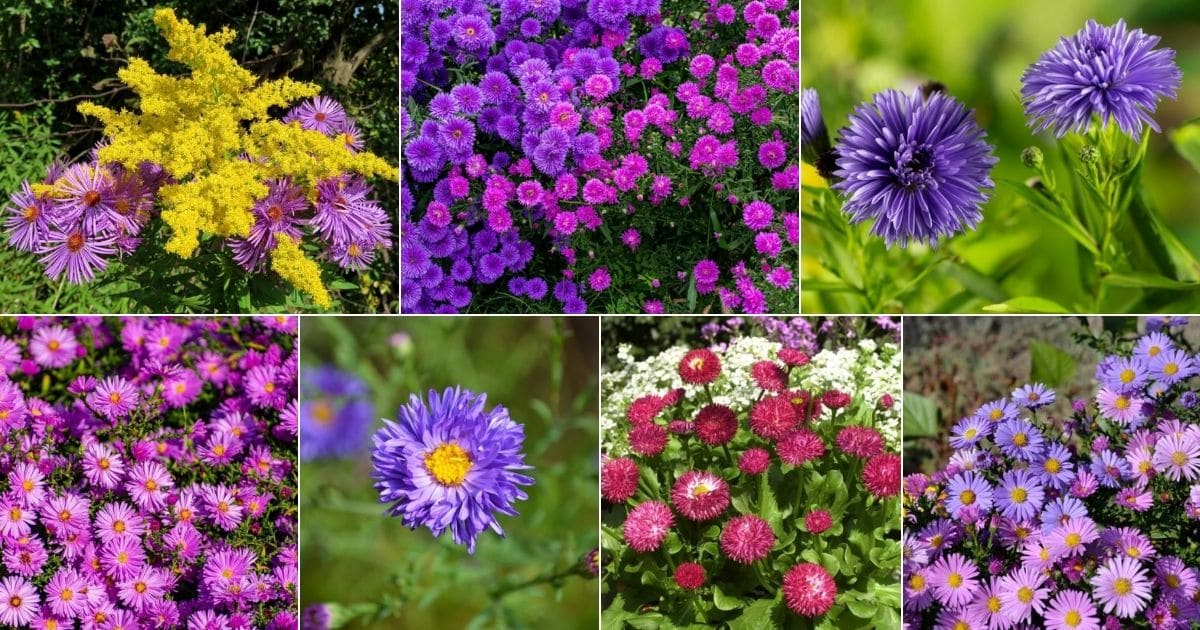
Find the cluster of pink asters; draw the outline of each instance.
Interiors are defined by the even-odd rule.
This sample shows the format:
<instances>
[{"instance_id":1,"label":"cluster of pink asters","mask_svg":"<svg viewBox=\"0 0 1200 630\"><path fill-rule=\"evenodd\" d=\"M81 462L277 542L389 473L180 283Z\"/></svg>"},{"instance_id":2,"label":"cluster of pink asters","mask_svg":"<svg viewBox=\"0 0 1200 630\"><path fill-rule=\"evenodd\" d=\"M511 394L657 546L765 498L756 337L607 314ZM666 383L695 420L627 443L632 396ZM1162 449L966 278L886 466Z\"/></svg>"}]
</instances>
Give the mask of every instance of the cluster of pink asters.
<instances>
[{"instance_id":1,"label":"cluster of pink asters","mask_svg":"<svg viewBox=\"0 0 1200 630\"><path fill-rule=\"evenodd\" d=\"M84 318L21 318L0 320L0 480L0 539L4 577L0 581L0 625L44 629L187 628L191 630L294 629L297 579L295 480L296 386L295 318L228 319L136 318L118 319Z\"/></svg>"},{"instance_id":2,"label":"cluster of pink asters","mask_svg":"<svg viewBox=\"0 0 1200 630\"><path fill-rule=\"evenodd\" d=\"M634 456L606 458L602 464L601 495L607 503L627 503L636 496L642 471L637 458L653 468L673 436L680 440L682 452L689 453L688 441L693 435L704 448L724 450L737 464L741 481L765 474L777 458L780 466L799 467L827 456L827 445L810 425L833 418L851 403L852 396L840 391L814 392L790 388L789 382L810 362L807 354L786 347L778 352L778 361L762 361L750 366L750 374L762 392L745 415L752 436L735 444L747 446L737 454L727 452L742 427L737 410L711 402L701 405L691 419L660 422L659 418L685 416L686 391L680 389L636 399L627 409L629 447ZM754 565L770 556L780 535L764 517L754 513L734 514L720 523L732 506L730 480L707 470L690 470L678 475L670 489L669 502L650 498L630 507L623 525L624 542L637 553L657 552L677 525L677 517L694 522L720 522L719 547L726 560L742 565ZM840 428L834 441L838 450L861 461L861 486L880 500L898 496L900 489L900 461L897 454L886 452L884 440L873 427L851 425ZM808 617L822 616L833 605L838 586L828 571L816 563L796 564L781 577L784 601L793 612ZM678 364L680 379L704 393L722 374L721 358L708 348L689 351ZM706 566L691 558L675 566L674 577L677 587L689 592L704 587L710 572L721 568L719 560ZM816 508L804 516L806 532L816 537L833 527L830 512Z\"/></svg>"}]
</instances>

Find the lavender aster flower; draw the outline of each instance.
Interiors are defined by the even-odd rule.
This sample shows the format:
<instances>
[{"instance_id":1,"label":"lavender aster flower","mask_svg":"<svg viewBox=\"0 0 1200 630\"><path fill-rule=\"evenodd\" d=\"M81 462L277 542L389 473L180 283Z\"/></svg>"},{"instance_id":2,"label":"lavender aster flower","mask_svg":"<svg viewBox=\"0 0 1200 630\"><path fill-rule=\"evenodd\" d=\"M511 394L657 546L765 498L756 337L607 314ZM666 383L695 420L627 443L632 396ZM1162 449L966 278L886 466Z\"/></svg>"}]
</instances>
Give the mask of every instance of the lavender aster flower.
<instances>
[{"instance_id":1,"label":"lavender aster flower","mask_svg":"<svg viewBox=\"0 0 1200 630\"><path fill-rule=\"evenodd\" d=\"M1052 130L1059 138L1069 131L1085 132L1095 117L1100 117L1102 127L1114 119L1123 132L1131 136L1140 136L1144 122L1156 131L1161 130L1151 117L1161 97L1174 98L1183 76L1174 60L1175 52L1170 48L1152 49L1161 39L1137 29L1129 31L1123 19L1114 25L1105 27L1092 20L1071 38L1060 38L1056 47L1042 54L1023 74L1021 90L1029 125L1037 131Z\"/></svg>"},{"instance_id":2,"label":"lavender aster flower","mask_svg":"<svg viewBox=\"0 0 1200 630\"><path fill-rule=\"evenodd\" d=\"M488 527L500 535L504 533L496 518L496 514L517 515L512 502L528 498L520 486L532 485L535 480L518 472L532 468L523 463L524 429L510 418L507 409L500 406L485 411L486 396L455 387L440 393L430 390L427 403L414 394L398 414L398 423L388 422L374 435L373 472L381 502L392 504L387 512L402 518L405 525L413 529L425 525L436 537L449 528L455 543L467 545L468 553L473 553L478 535Z\"/></svg>"},{"instance_id":3,"label":"lavender aster flower","mask_svg":"<svg viewBox=\"0 0 1200 630\"><path fill-rule=\"evenodd\" d=\"M972 118L972 112L955 99L942 93L905 95L892 89L877 94L872 102L858 105L836 146L838 170L834 174L843 180L833 185L848 197L844 209L855 223L874 218L871 233L884 237L889 245L897 241L904 247L910 239L929 242L973 227L983 218L979 208L994 185L988 174L996 161L983 131Z\"/></svg>"}]
</instances>

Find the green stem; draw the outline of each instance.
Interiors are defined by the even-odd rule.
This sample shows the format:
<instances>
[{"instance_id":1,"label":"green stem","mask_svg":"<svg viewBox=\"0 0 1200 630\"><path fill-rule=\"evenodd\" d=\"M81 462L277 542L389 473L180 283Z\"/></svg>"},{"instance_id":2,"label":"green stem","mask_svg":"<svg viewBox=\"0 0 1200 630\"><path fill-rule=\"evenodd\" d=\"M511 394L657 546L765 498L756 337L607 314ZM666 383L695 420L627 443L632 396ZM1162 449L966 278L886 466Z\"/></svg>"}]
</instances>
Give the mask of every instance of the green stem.
<instances>
[{"instance_id":1,"label":"green stem","mask_svg":"<svg viewBox=\"0 0 1200 630\"><path fill-rule=\"evenodd\" d=\"M64 273L52 298L49 312L57 312L58 301L65 287L67 281L67 277Z\"/></svg>"},{"instance_id":2,"label":"green stem","mask_svg":"<svg viewBox=\"0 0 1200 630\"><path fill-rule=\"evenodd\" d=\"M493 590L489 593L491 599L496 600L514 592L542 584L554 583L571 576L580 574L580 568L577 566L568 566L568 567L554 571L549 572L524 581L508 583Z\"/></svg>"}]
</instances>

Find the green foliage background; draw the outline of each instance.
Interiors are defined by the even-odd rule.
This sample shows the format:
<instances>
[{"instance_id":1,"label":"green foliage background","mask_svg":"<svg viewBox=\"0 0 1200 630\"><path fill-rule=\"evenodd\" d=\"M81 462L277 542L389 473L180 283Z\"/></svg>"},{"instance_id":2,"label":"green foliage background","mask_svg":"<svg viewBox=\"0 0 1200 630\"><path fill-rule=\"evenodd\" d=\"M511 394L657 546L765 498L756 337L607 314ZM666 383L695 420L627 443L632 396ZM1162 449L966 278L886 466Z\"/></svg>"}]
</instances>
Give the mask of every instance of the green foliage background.
<instances>
[{"instance_id":1,"label":"green foliage background","mask_svg":"<svg viewBox=\"0 0 1200 630\"><path fill-rule=\"evenodd\" d=\"M155 68L181 68L166 61L166 45L151 21L155 7L172 6L181 18L208 25L210 31L226 26L239 33L230 50L242 64L265 78L289 77L321 84L322 92L339 100L360 125L366 149L398 164L398 1L352 0L6 0L0 4L0 198L4 203L24 178L41 179L46 166L57 157L73 161L84 157L101 137L98 122L78 114L74 107L86 97L115 109L137 104L115 77L131 55L146 58ZM252 281L223 254L208 262L143 253L115 263L92 284L62 288L44 278L35 256L1 246L0 251L0 293L5 312L77 312L294 311L304 308L305 300L272 274L259 274ZM325 275L348 312L397 312L397 258L394 250L380 254L372 267L361 274ZM377 181L376 195L385 208L397 213L398 187ZM349 64L357 52L365 53L351 74ZM233 281L222 284L211 280L230 277Z\"/></svg>"},{"instance_id":2,"label":"green foliage background","mask_svg":"<svg viewBox=\"0 0 1200 630\"><path fill-rule=\"evenodd\" d=\"M1162 37L1161 45L1175 49L1184 77L1178 100L1161 102L1155 117L1165 134L1152 134L1144 175L1147 193L1171 229L1193 253L1200 252L1200 177L1173 145L1170 133L1200 115L1200 4L1184 0L1101 0L956 2L952 0L821 0L801 3L802 84L817 89L832 140L854 106L886 87L911 90L927 80L937 80L970 108L996 148L995 197L983 208L984 220L976 231L940 243L937 250L909 246L919 261L943 257L930 274L916 279L917 264L892 251L888 268L860 269L861 275L886 275L890 290L871 305L841 288L829 268L844 272L854 264L847 261L825 261L826 270L819 268L815 245L827 238L846 238L820 230L806 220L802 226L803 278L802 308L804 312L861 312L875 310L921 312L969 312L1019 296L1042 296L1063 305L1087 303L1087 288L1080 283L1079 255L1072 239L1033 209L1003 179L1023 181L1034 174L1021 165L1020 152L1033 144L1050 156L1057 152L1051 136L1031 136L1019 101L1020 79L1024 69L1061 37L1073 34L1091 18L1108 25L1123 17L1131 26ZM1173 291L1161 296L1162 311L1195 301L1194 291ZM1122 303L1138 295L1135 289L1118 290L1108 312L1120 312ZM1190 147L1195 125L1177 139ZM1038 309L1038 303L1027 303L1021 310ZM882 239L876 239L875 248L882 254Z\"/></svg>"},{"instance_id":3,"label":"green foliage background","mask_svg":"<svg viewBox=\"0 0 1200 630\"><path fill-rule=\"evenodd\" d=\"M480 536L474 556L450 541L448 534L437 540L425 529L410 532L397 518L385 517L370 477L369 441L356 459L304 462L301 466L302 605L329 601L344 606L342 612L363 613L345 628L546 628L596 628L599 618L597 581L571 575L555 585L538 585L496 598L489 591L552 571L580 566L583 556L598 545L598 424L595 401L599 335L595 318L438 317L386 318L303 318L302 322L302 368L329 362L364 377L375 401L377 414L391 418L410 394L457 385L488 394L488 405L506 405L514 420L526 426L526 458L536 482L527 489L530 499L515 505L521 516L499 518L508 535L504 540L489 531ZM399 331L408 336L397 344L388 342Z\"/></svg>"}]
</instances>

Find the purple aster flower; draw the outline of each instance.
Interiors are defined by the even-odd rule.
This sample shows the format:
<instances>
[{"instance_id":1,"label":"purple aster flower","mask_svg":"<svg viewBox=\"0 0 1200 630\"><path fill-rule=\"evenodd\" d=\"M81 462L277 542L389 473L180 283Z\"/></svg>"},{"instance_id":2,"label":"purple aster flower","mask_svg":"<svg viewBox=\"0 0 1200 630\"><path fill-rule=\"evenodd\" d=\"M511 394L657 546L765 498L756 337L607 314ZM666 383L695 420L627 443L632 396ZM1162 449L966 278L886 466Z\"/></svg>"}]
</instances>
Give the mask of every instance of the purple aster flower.
<instances>
[{"instance_id":1,"label":"purple aster flower","mask_svg":"<svg viewBox=\"0 0 1200 630\"><path fill-rule=\"evenodd\" d=\"M478 535L488 528L503 536L503 531L496 519L496 514L517 515L512 503L528 498L520 486L532 485L535 480L519 472L528 469L523 456L524 429L510 418L507 409L501 406L486 410L486 397L460 388L448 388L442 393L428 392L428 404L414 394L398 414L398 423L388 422L374 435L373 476L382 503L391 504L388 513L402 518L405 525L414 529L424 525L437 537L449 528L454 542L466 545L469 553L473 553Z\"/></svg>"},{"instance_id":2,"label":"purple aster flower","mask_svg":"<svg viewBox=\"0 0 1200 630\"><path fill-rule=\"evenodd\" d=\"M347 116L341 104L331 98L324 96L317 96L292 109L284 118L285 122L299 122L302 128L319 132L328 136L334 136L344 127L347 121Z\"/></svg>"},{"instance_id":3,"label":"purple aster flower","mask_svg":"<svg viewBox=\"0 0 1200 630\"><path fill-rule=\"evenodd\" d=\"M767 228L771 223L774 217L774 208L769 204L765 202L756 200L746 205L743 209L743 222L747 228L757 231Z\"/></svg>"},{"instance_id":4,"label":"purple aster flower","mask_svg":"<svg viewBox=\"0 0 1200 630\"><path fill-rule=\"evenodd\" d=\"M1100 537L1095 524L1089 517L1072 518L1064 524L1054 529L1045 540L1055 557L1071 557L1083 554L1086 546Z\"/></svg>"},{"instance_id":5,"label":"purple aster flower","mask_svg":"<svg viewBox=\"0 0 1200 630\"><path fill-rule=\"evenodd\" d=\"M995 492L996 502L1003 515L1008 518L1020 520L1031 519L1035 517L1042 506L1044 495L1042 484L1038 481L1025 470L1016 469L1007 471L1003 474L999 488Z\"/></svg>"},{"instance_id":6,"label":"purple aster flower","mask_svg":"<svg viewBox=\"0 0 1200 630\"><path fill-rule=\"evenodd\" d=\"M1164 556L1155 563L1155 575L1158 585L1169 595L1186 599L1191 598L1197 590L1198 582L1198 575L1196 570L1186 565L1180 558L1173 556Z\"/></svg>"},{"instance_id":7,"label":"purple aster flower","mask_svg":"<svg viewBox=\"0 0 1200 630\"><path fill-rule=\"evenodd\" d=\"M606 268L600 267L593 271L588 278L588 284L591 289L596 292L601 292L608 288L611 284L611 277Z\"/></svg>"},{"instance_id":8,"label":"purple aster flower","mask_svg":"<svg viewBox=\"0 0 1200 630\"><path fill-rule=\"evenodd\" d=\"M1122 480L1130 476L1130 468L1128 462L1112 451L1106 449L1093 453L1090 471L1101 485L1112 488L1119 487Z\"/></svg>"},{"instance_id":9,"label":"purple aster flower","mask_svg":"<svg viewBox=\"0 0 1200 630\"><path fill-rule=\"evenodd\" d=\"M1162 351L1150 360L1150 369L1153 374L1160 382L1168 385L1177 383L1196 374L1196 365L1192 357L1182 350L1173 348Z\"/></svg>"},{"instance_id":10,"label":"purple aster flower","mask_svg":"<svg viewBox=\"0 0 1200 630\"><path fill-rule=\"evenodd\" d=\"M982 131L963 104L940 92L924 98L919 91L907 96L892 89L877 94L872 103L858 106L839 139L836 177L843 179L833 187L848 196L844 209L855 223L874 218L871 233L884 237L889 245L898 241L904 247L910 239L932 242L975 226L983 218L980 209L994 185L988 175L996 161Z\"/></svg>"},{"instance_id":11,"label":"purple aster flower","mask_svg":"<svg viewBox=\"0 0 1200 630\"><path fill-rule=\"evenodd\" d=\"M1046 586L1046 578L1044 574L1032 567L1023 566L1015 568L1013 572L1001 578L999 583L1000 591L1000 598L1009 619L1018 623L1029 621L1033 612L1043 613L1046 600L1050 597L1051 589Z\"/></svg>"},{"instance_id":12,"label":"purple aster flower","mask_svg":"<svg viewBox=\"0 0 1200 630\"><path fill-rule=\"evenodd\" d=\"M946 503L946 507L955 518L959 518L962 511L967 508L974 508L981 515L986 515L990 513L993 501L993 495L991 486L982 476L974 472L967 472L955 476L949 483L947 487L948 497Z\"/></svg>"},{"instance_id":13,"label":"purple aster flower","mask_svg":"<svg viewBox=\"0 0 1200 630\"><path fill-rule=\"evenodd\" d=\"M1009 400L1007 398L994 401L992 401L981 406L975 413L975 415L988 420L994 423L1018 418L1019 409Z\"/></svg>"},{"instance_id":14,"label":"purple aster flower","mask_svg":"<svg viewBox=\"0 0 1200 630\"><path fill-rule=\"evenodd\" d=\"M977 577L979 573L975 565L966 557L957 553L947 553L930 566L930 576L935 596L939 602L949 607L956 608L965 605L975 597L978 584Z\"/></svg>"},{"instance_id":15,"label":"purple aster flower","mask_svg":"<svg viewBox=\"0 0 1200 630\"><path fill-rule=\"evenodd\" d=\"M1096 607L1090 598L1083 592L1068 589L1059 591L1050 603L1045 613L1045 622L1047 630L1100 630Z\"/></svg>"},{"instance_id":16,"label":"purple aster flower","mask_svg":"<svg viewBox=\"0 0 1200 630\"><path fill-rule=\"evenodd\" d=\"M1175 62L1175 52L1168 48L1154 49L1161 38L1144 33L1141 29L1128 30L1123 18L1112 26L1103 26L1091 20L1076 34L1068 38L1060 38L1056 47L1044 53L1023 74L1021 91L1028 123L1035 131L1052 130L1059 138L1069 131L1084 133L1097 116L1104 127L1114 120L1124 133L1135 137L1141 135L1143 122L1158 132L1160 128L1151 117L1160 98L1174 98L1182 80L1182 74Z\"/></svg>"},{"instance_id":17,"label":"purple aster flower","mask_svg":"<svg viewBox=\"0 0 1200 630\"><path fill-rule=\"evenodd\" d=\"M80 230L91 234L107 228L110 222L110 217L115 208L115 194L114 183L108 170L91 163L76 164L69 168L57 183L57 187L61 195L54 201L59 212L56 222L59 226L82 225Z\"/></svg>"},{"instance_id":18,"label":"purple aster flower","mask_svg":"<svg viewBox=\"0 0 1200 630\"><path fill-rule=\"evenodd\" d=\"M1197 476L1200 472L1200 444L1190 435L1168 435L1158 440L1154 445L1153 463L1155 470L1173 481L1178 481L1182 478L1188 481L1195 481Z\"/></svg>"},{"instance_id":19,"label":"purple aster flower","mask_svg":"<svg viewBox=\"0 0 1200 630\"><path fill-rule=\"evenodd\" d=\"M451 117L438 126L438 140L442 147L448 151L455 154L469 153L473 148L475 139L475 127L471 122L463 118Z\"/></svg>"},{"instance_id":20,"label":"purple aster flower","mask_svg":"<svg viewBox=\"0 0 1200 630\"><path fill-rule=\"evenodd\" d=\"M628 247L631 251L636 251L641 242L640 233L634 228L629 228L622 233L621 238L622 243Z\"/></svg>"},{"instance_id":21,"label":"purple aster flower","mask_svg":"<svg viewBox=\"0 0 1200 630\"><path fill-rule=\"evenodd\" d=\"M1147 606L1151 593L1151 584L1144 570L1138 561L1128 557L1120 556L1106 560L1097 571L1091 582L1097 599L1106 613L1113 613L1122 618L1131 618Z\"/></svg>"},{"instance_id":22,"label":"purple aster flower","mask_svg":"<svg viewBox=\"0 0 1200 630\"><path fill-rule=\"evenodd\" d=\"M1157 357L1161 353L1175 348L1175 343L1170 337L1161 332L1156 331L1140 338L1135 346L1134 352L1134 356L1146 360L1151 360Z\"/></svg>"},{"instance_id":23,"label":"purple aster flower","mask_svg":"<svg viewBox=\"0 0 1200 630\"><path fill-rule=\"evenodd\" d=\"M28 580L18 576L9 576L0 581L0 623L13 627L27 627L33 620L39 609L41 599L38 592Z\"/></svg>"},{"instance_id":24,"label":"purple aster flower","mask_svg":"<svg viewBox=\"0 0 1200 630\"><path fill-rule=\"evenodd\" d=\"M821 156L827 153L830 149L830 142L828 132L823 117L818 93L815 89L809 88L801 91L801 142L802 154L805 160L814 166L818 165Z\"/></svg>"},{"instance_id":25,"label":"purple aster flower","mask_svg":"<svg viewBox=\"0 0 1200 630\"><path fill-rule=\"evenodd\" d=\"M1101 382L1108 388L1123 392L1130 392L1144 385L1149 379L1150 375L1147 361L1138 357L1109 357L1106 361L1100 364L1097 368Z\"/></svg>"},{"instance_id":26,"label":"purple aster flower","mask_svg":"<svg viewBox=\"0 0 1200 630\"><path fill-rule=\"evenodd\" d=\"M1055 392L1044 384L1040 383L1028 384L1016 389L1012 394L1013 401L1017 404L1029 409L1035 409L1052 404L1055 400Z\"/></svg>"},{"instance_id":27,"label":"purple aster flower","mask_svg":"<svg viewBox=\"0 0 1200 630\"><path fill-rule=\"evenodd\" d=\"M995 435L995 441L997 445L1005 455L1028 462L1036 460L1042 453L1044 449L1044 439L1040 431L1030 423L1022 419L1007 420L999 426Z\"/></svg>"},{"instance_id":28,"label":"purple aster flower","mask_svg":"<svg viewBox=\"0 0 1200 630\"><path fill-rule=\"evenodd\" d=\"M1063 444L1052 441L1042 455L1032 463L1031 468L1041 479L1047 485L1062 490L1069 486L1074 477L1074 464L1071 460L1071 453Z\"/></svg>"},{"instance_id":29,"label":"purple aster flower","mask_svg":"<svg viewBox=\"0 0 1200 630\"><path fill-rule=\"evenodd\" d=\"M472 14L459 15L454 21L452 34L456 44L464 50L471 52L483 52L490 48L495 43L495 36L486 17Z\"/></svg>"},{"instance_id":30,"label":"purple aster flower","mask_svg":"<svg viewBox=\"0 0 1200 630\"><path fill-rule=\"evenodd\" d=\"M85 232L82 224L78 224L66 230L51 229L38 252L42 255L39 261L46 266L46 275L53 280L57 280L65 273L68 281L75 284L92 281L97 271L103 271L107 265L106 256L113 256L116 252L114 245L116 239Z\"/></svg>"},{"instance_id":31,"label":"purple aster flower","mask_svg":"<svg viewBox=\"0 0 1200 630\"><path fill-rule=\"evenodd\" d=\"M300 408L300 456L302 460L343 457L365 450L369 446L368 436L375 417L374 406L368 397L366 386L357 376L328 365L304 367L302 372L304 383L302 388L303 398Z\"/></svg>"},{"instance_id":32,"label":"purple aster flower","mask_svg":"<svg viewBox=\"0 0 1200 630\"><path fill-rule=\"evenodd\" d=\"M11 204L4 209L7 215L4 225L8 233L8 240L11 245L21 251L32 252L36 251L51 229L50 213L53 209L51 201L40 199L32 192L29 182L24 181L21 190L11 195Z\"/></svg>"},{"instance_id":33,"label":"purple aster flower","mask_svg":"<svg viewBox=\"0 0 1200 630\"><path fill-rule=\"evenodd\" d=\"M1123 393L1105 388L1099 391L1096 398L1100 412L1103 416L1129 428L1141 421L1143 417L1142 408L1143 399L1130 394Z\"/></svg>"},{"instance_id":34,"label":"purple aster flower","mask_svg":"<svg viewBox=\"0 0 1200 630\"><path fill-rule=\"evenodd\" d=\"M93 409L107 418L113 420L127 416L136 407L140 397L138 392L131 383L118 376L107 377L98 383L95 389L87 398L88 403Z\"/></svg>"}]
</instances>

